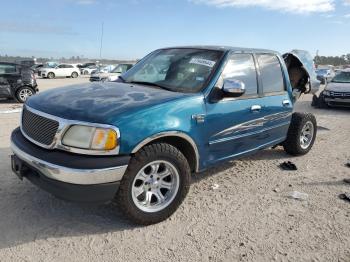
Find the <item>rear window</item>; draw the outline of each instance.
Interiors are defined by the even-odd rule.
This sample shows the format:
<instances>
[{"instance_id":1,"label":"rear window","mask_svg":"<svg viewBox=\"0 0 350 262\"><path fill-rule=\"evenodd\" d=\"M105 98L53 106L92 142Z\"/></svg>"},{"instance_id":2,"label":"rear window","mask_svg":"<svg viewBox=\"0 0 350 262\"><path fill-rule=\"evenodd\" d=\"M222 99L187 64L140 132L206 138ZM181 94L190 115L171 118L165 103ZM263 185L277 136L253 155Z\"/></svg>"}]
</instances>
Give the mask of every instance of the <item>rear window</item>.
<instances>
[{"instance_id":1,"label":"rear window","mask_svg":"<svg viewBox=\"0 0 350 262\"><path fill-rule=\"evenodd\" d=\"M279 60L276 55L268 54L263 54L261 55L257 55L257 58L260 69L263 88L264 93L269 93L280 92L285 90L284 82L284 78L282 73L282 69Z\"/></svg>"},{"instance_id":2,"label":"rear window","mask_svg":"<svg viewBox=\"0 0 350 262\"><path fill-rule=\"evenodd\" d=\"M7 74L16 73L16 66L14 65L0 64L0 74Z\"/></svg>"}]
</instances>

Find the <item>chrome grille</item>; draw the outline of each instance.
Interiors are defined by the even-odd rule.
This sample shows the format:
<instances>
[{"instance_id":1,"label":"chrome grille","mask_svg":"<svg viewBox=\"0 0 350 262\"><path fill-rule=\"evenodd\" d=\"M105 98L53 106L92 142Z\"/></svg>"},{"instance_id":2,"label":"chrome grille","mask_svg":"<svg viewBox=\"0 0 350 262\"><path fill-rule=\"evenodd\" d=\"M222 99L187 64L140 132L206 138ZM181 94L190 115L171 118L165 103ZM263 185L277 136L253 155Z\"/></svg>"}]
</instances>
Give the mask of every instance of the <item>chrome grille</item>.
<instances>
[{"instance_id":1,"label":"chrome grille","mask_svg":"<svg viewBox=\"0 0 350 262\"><path fill-rule=\"evenodd\" d=\"M330 91L330 96L337 97L350 97L350 92L338 92Z\"/></svg>"},{"instance_id":2,"label":"chrome grille","mask_svg":"<svg viewBox=\"0 0 350 262\"><path fill-rule=\"evenodd\" d=\"M23 107L21 128L25 135L37 142L41 144L49 146L53 143L54 138L59 126L59 122L39 115L34 113Z\"/></svg>"}]
</instances>

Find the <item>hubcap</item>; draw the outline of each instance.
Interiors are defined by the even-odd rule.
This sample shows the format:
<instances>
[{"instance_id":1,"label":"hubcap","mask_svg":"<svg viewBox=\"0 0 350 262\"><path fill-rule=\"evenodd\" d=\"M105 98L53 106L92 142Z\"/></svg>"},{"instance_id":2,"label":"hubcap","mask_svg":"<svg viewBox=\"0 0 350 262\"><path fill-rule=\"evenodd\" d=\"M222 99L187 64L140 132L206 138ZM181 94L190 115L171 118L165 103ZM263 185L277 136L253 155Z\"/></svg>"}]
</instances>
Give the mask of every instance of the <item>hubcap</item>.
<instances>
[{"instance_id":1,"label":"hubcap","mask_svg":"<svg viewBox=\"0 0 350 262\"><path fill-rule=\"evenodd\" d=\"M28 97L32 96L33 94L31 90L29 89L23 89L19 92L19 96L22 101L26 101Z\"/></svg>"},{"instance_id":2,"label":"hubcap","mask_svg":"<svg viewBox=\"0 0 350 262\"><path fill-rule=\"evenodd\" d=\"M314 133L314 126L312 122L310 121L306 122L306 123L302 129L300 139L300 144L302 149L307 149L310 145L313 139Z\"/></svg>"},{"instance_id":3,"label":"hubcap","mask_svg":"<svg viewBox=\"0 0 350 262\"><path fill-rule=\"evenodd\" d=\"M146 165L139 171L134 180L132 186L132 198L135 205L141 210L145 212L157 212L162 210L168 206L174 199L178 191L179 187L179 174L177 170L174 165L167 161L161 160L152 162Z\"/></svg>"}]
</instances>

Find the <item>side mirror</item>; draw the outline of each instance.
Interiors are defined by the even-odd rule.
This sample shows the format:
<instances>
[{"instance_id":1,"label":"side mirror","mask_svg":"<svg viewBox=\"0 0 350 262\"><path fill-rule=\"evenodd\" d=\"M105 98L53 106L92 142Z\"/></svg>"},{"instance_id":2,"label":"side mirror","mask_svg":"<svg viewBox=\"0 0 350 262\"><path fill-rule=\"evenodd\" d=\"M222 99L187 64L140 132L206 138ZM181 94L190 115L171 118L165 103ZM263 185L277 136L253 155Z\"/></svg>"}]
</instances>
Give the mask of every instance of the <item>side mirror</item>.
<instances>
[{"instance_id":1,"label":"side mirror","mask_svg":"<svg viewBox=\"0 0 350 262\"><path fill-rule=\"evenodd\" d=\"M222 90L226 96L233 97L239 97L241 96L246 92L245 85L242 81L234 79L225 79L223 85Z\"/></svg>"}]
</instances>

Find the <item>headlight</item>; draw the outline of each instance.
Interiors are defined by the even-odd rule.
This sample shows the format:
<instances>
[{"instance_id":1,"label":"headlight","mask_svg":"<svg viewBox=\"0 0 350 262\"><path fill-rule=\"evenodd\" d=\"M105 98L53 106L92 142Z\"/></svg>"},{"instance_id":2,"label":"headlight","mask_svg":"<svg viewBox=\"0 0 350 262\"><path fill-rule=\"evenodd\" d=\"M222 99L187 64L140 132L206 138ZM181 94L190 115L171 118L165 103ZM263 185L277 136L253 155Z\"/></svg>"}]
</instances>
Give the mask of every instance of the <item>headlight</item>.
<instances>
[{"instance_id":1,"label":"headlight","mask_svg":"<svg viewBox=\"0 0 350 262\"><path fill-rule=\"evenodd\" d=\"M323 90L323 95L329 96L330 94L330 92L325 90L324 92Z\"/></svg>"},{"instance_id":2,"label":"headlight","mask_svg":"<svg viewBox=\"0 0 350 262\"><path fill-rule=\"evenodd\" d=\"M95 150L112 150L116 148L118 144L118 139L117 132L113 129L87 126L79 125L72 125L66 132L63 137L62 142L63 145L77 148Z\"/></svg>"}]
</instances>

